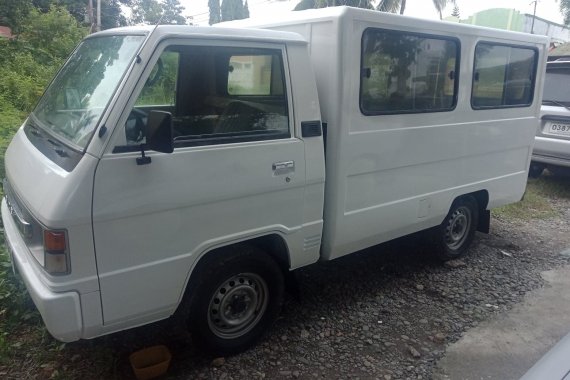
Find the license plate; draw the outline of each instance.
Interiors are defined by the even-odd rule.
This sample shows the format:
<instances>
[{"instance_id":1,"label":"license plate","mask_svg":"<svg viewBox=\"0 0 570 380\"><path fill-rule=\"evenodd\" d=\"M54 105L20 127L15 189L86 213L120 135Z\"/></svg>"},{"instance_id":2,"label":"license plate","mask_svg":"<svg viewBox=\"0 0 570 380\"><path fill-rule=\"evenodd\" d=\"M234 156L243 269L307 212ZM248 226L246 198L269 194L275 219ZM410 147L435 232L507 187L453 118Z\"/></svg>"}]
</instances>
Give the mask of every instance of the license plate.
<instances>
[{"instance_id":1,"label":"license plate","mask_svg":"<svg viewBox=\"0 0 570 380\"><path fill-rule=\"evenodd\" d=\"M557 122L549 122L547 132L551 134L561 135L566 136L570 136L570 124L561 123Z\"/></svg>"}]
</instances>

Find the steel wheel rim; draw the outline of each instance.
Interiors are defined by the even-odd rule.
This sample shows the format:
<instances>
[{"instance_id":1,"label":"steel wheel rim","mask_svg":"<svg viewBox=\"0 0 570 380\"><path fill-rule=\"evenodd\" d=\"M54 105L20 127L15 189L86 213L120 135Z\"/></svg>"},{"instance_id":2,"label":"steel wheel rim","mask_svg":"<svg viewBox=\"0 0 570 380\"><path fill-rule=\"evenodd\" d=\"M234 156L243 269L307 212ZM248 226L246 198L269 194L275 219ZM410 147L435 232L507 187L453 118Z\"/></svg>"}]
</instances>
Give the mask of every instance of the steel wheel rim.
<instances>
[{"instance_id":1,"label":"steel wheel rim","mask_svg":"<svg viewBox=\"0 0 570 380\"><path fill-rule=\"evenodd\" d=\"M470 209L465 206L460 206L452 213L446 226L444 239L446 244L449 248L454 250L462 246L469 234L472 221L472 214Z\"/></svg>"},{"instance_id":2,"label":"steel wheel rim","mask_svg":"<svg viewBox=\"0 0 570 380\"><path fill-rule=\"evenodd\" d=\"M226 339L234 339L242 336L250 331L255 327L263 315L268 305L269 295L267 284L259 275L251 273L243 273L233 276L222 283L213 294L209 304L208 313L208 324L211 330L216 336Z\"/></svg>"}]
</instances>

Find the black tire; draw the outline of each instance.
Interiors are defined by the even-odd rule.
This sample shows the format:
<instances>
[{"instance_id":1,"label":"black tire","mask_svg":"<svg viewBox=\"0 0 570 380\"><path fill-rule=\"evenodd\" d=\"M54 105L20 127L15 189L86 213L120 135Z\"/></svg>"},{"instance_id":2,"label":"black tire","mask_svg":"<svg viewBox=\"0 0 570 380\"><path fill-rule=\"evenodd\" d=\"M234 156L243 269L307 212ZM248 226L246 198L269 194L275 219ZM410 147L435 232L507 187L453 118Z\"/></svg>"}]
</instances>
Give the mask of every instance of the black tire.
<instances>
[{"instance_id":1,"label":"black tire","mask_svg":"<svg viewBox=\"0 0 570 380\"><path fill-rule=\"evenodd\" d=\"M535 162L531 162L529 169L528 177L531 178L535 178L533 179L539 178L542 174L545 168L544 164L540 164Z\"/></svg>"},{"instance_id":2,"label":"black tire","mask_svg":"<svg viewBox=\"0 0 570 380\"><path fill-rule=\"evenodd\" d=\"M442 223L435 231L436 249L436 253L439 258L445 261L459 258L466 254L474 238L478 223L479 217L479 209L478 204L475 198L471 196L464 196L455 200L452 205L449 212Z\"/></svg>"},{"instance_id":3,"label":"black tire","mask_svg":"<svg viewBox=\"0 0 570 380\"><path fill-rule=\"evenodd\" d=\"M246 245L241 245L232 249L232 253L214 257L216 261L211 261L197 273L197 279L190 288L192 295L190 299L188 325L192 338L197 345L214 354L224 356L242 352L254 344L272 324L279 314L283 303L284 283L283 273L277 264L269 255L254 247Z\"/></svg>"}]
</instances>

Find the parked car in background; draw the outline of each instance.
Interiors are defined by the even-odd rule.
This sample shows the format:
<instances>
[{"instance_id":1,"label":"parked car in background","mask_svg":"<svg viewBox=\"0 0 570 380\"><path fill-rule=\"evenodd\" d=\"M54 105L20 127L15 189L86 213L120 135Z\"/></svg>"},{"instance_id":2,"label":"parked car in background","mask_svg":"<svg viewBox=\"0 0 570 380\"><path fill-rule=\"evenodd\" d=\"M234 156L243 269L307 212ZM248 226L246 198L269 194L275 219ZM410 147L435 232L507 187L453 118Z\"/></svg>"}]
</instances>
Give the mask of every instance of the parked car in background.
<instances>
[{"instance_id":1,"label":"parked car in background","mask_svg":"<svg viewBox=\"0 0 570 380\"><path fill-rule=\"evenodd\" d=\"M541 112L541 119L535 140L535 144L532 156L532 160L529 171L529 177L538 178L546 168L555 173L570 172L570 60L548 61L546 72Z\"/></svg>"}]
</instances>

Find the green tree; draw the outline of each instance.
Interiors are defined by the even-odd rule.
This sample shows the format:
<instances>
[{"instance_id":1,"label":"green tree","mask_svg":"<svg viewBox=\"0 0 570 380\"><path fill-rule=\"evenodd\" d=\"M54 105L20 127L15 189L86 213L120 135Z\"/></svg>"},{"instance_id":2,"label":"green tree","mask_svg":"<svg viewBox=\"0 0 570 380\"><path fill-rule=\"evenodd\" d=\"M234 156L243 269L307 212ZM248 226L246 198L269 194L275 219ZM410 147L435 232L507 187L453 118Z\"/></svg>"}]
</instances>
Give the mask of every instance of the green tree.
<instances>
[{"instance_id":1,"label":"green tree","mask_svg":"<svg viewBox=\"0 0 570 380\"><path fill-rule=\"evenodd\" d=\"M237 20L246 18L244 8L244 4L242 0L223 0L221 6L221 21L226 21Z\"/></svg>"},{"instance_id":2,"label":"green tree","mask_svg":"<svg viewBox=\"0 0 570 380\"><path fill-rule=\"evenodd\" d=\"M245 0L244 7L244 18L249 18L250 16L249 8L248 6L248 2L249 1Z\"/></svg>"},{"instance_id":3,"label":"green tree","mask_svg":"<svg viewBox=\"0 0 570 380\"><path fill-rule=\"evenodd\" d=\"M21 25L21 32L18 39L0 41L0 49L2 53L0 57L0 93L4 101L8 101L11 107L22 112L29 112L56 71L76 45L87 33L87 29L79 25L75 19L65 8L53 6L44 14L35 8L31 9L25 20ZM0 100L0 110L5 106Z\"/></svg>"},{"instance_id":4,"label":"green tree","mask_svg":"<svg viewBox=\"0 0 570 380\"><path fill-rule=\"evenodd\" d=\"M179 0L164 0L162 4L163 17L162 23L167 24L172 24L174 23L180 25L184 25L187 23L185 17L181 15L185 8L181 5Z\"/></svg>"},{"instance_id":5,"label":"green tree","mask_svg":"<svg viewBox=\"0 0 570 380\"><path fill-rule=\"evenodd\" d=\"M42 13L47 13L52 5L54 5L65 8L75 19L79 24L88 24L87 16L87 7L89 0L23 0L23 3L29 2L37 10ZM127 25L127 18L122 14L121 5L131 6L132 0L101 0L101 21L102 29L106 29L121 26ZM19 2L19 0L1 0L4 1L14 1ZM94 7L97 0L93 0ZM94 17L96 15L94 9Z\"/></svg>"},{"instance_id":6,"label":"green tree","mask_svg":"<svg viewBox=\"0 0 570 380\"><path fill-rule=\"evenodd\" d=\"M31 0L2 0L0 3L0 25L7 26L11 28L14 34L18 34L20 30L20 26L30 11L32 9L33 5Z\"/></svg>"},{"instance_id":7,"label":"green tree","mask_svg":"<svg viewBox=\"0 0 570 380\"><path fill-rule=\"evenodd\" d=\"M317 0L301 0L294 8L293 10L296 11L310 9L314 9L319 8L317 5Z\"/></svg>"},{"instance_id":8,"label":"green tree","mask_svg":"<svg viewBox=\"0 0 570 380\"><path fill-rule=\"evenodd\" d=\"M45 54L52 60L62 60L70 53L78 42L82 39L86 32L64 7L51 6L47 13L42 13L36 9L32 9L27 17L26 23L22 25L22 29L20 38L28 45L38 52Z\"/></svg>"},{"instance_id":9,"label":"green tree","mask_svg":"<svg viewBox=\"0 0 570 380\"><path fill-rule=\"evenodd\" d=\"M210 0L208 1L209 13L209 24L212 25L220 22L221 20L220 0Z\"/></svg>"},{"instance_id":10,"label":"green tree","mask_svg":"<svg viewBox=\"0 0 570 380\"><path fill-rule=\"evenodd\" d=\"M75 46L87 34L87 28L81 27L74 17L64 8L51 6L46 9L38 9L31 5L24 17L17 23L18 38L10 40L0 38L0 97L0 176L4 176L4 152L12 136L20 125L26 114L30 112L52 77ZM15 293L18 289L16 284L5 281L0 288L0 298L4 297L7 292ZM8 0L0 0L0 9L6 4ZM4 274L0 269L0 277L5 278ZM17 297L15 302L20 302L22 297Z\"/></svg>"},{"instance_id":11,"label":"green tree","mask_svg":"<svg viewBox=\"0 0 570 380\"><path fill-rule=\"evenodd\" d=\"M295 6L294 10L312 9L343 5L369 9L373 9L372 1L368 0L302 0ZM394 13L398 12L403 15L406 7L406 0L381 0L375 9L381 11ZM434 6L438 12L440 19L442 19L442 13L447 4L451 3L455 4L455 0L432 0ZM570 6L570 0L561 0L569 3Z\"/></svg>"},{"instance_id":12,"label":"green tree","mask_svg":"<svg viewBox=\"0 0 570 380\"><path fill-rule=\"evenodd\" d=\"M377 10L385 12L396 13L400 11L400 13L403 8L405 8L405 0L381 0L377 6Z\"/></svg>"},{"instance_id":13,"label":"green tree","mask_svg":"<svg viewBox=\"0 0 570 380\"><path fill-rule=\"evenodd\" d=\"M296 11L300 10L321 8L337 6L348 6L369 9L373 9L371 0L301 0L294 9Z\"/></svg>"},{"instance_id":14,"label":"green tree","mask_svg":"<svg viewBox=\"0 0 570 380\"><path fill-rule=\"evenodd\" d=\"M451 0L433 0L433 4L437 11L439 15L440 21L442 18L442 13L447 4L451 2Z\"/></svg>"},{"instance_id":15,"label":"green tree","mask_svg":"<svg viewBox=\"0 0 570 380\"><path fill-rule=\"evenodd\" d=\"M162 13L162 7L160 3L156 0L132 0L132 14L130 22L134 24L144 23L145 24L154 24L158 23L161 17Z\"/></svg>"},{"instance_id":16,"label":"green tree","mask_svg":"<svg viewBox=\"0 0 570 380\"><path fill-rule=\"evenodd\" d=\"M184 7L181 5L179 0L130 0L132 15L130 21L133 24L157 24L160 20L162 24L170 24L174 23L182 25L186 24L186 18L182 14Z\"/></svg>"},{"instance_id":17,"label":"green tree","mask_svg":"<svg viewBox=\"0 0 570 380\"><path fill-rule=\"evenodd\" d=\"M126 5L130 5L130 0L102 0L101 5L101 24L102 30L122 26L128 25L128 21L123 13L121 8L121 4ZM84 0L81 1L85 2Z\"/></svg>"},{"instance_id":18,"label":"green tree","mask_svg":"<svg viewBox=\"0 0 570 380\"><path fill-rule=\"evenodd\" d=\"M459 8L457 4L455 4L451 15L455 17L460 18L460 12Z\"/></svg>"},{"instance_id":19,"label":"green tree","mask_svg":"<svg viewBox=\"0 0 570 380\"><path fill-rule=\"evenodd\" d=\"M566 25L570 25L570 0L560 0L560 10L564 18L564 22Z\"/></svg>"}]
</instances>

